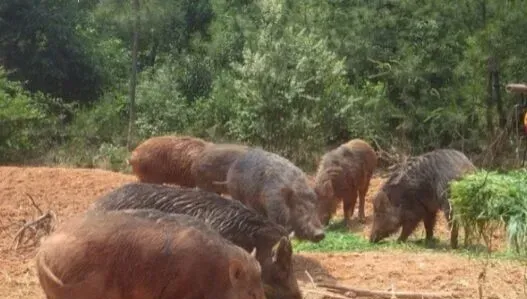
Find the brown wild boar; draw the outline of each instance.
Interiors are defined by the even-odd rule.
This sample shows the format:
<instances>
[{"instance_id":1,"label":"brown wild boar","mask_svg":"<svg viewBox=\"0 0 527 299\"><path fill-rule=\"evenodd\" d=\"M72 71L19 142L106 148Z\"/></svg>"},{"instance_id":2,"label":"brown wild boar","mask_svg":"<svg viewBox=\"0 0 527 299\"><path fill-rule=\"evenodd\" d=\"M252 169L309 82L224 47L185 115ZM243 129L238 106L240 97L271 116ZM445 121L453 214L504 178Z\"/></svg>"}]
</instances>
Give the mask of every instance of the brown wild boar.
<instances>
[{"instance_id":1,"label":"brown wild boar","mask_svg":"<svg viewBox=\"0 0 527 299\"><path fill-rule=\"evenodd\" d=\"M210 229L203 225L198 229L194 218L185 215L167 214L157 211L136 210L131 211L93 212L79 215L62 224L57 230L43 242L37 254L36 265L39 281L48 299L169 299L182 298L265 299L261 279L260 267L253 256L226 240Z\"/></svg>"},{"instance_id":2,"label":"brown wild boar","mask_svg":"<svg viewBox=\"0 0 527 299\"><path fill-rule=\"evenodd\" d=\"M179 185L189 187L195 187L195 181L191 174L191 166L196 157L202 152L207 145L212 144L201 139L187 136L160 136L150 138L142 143L134 149L128 162L132 167L134 173L138 178L142 182L161 184L166 183Z\"/></svg>"},{"instance_id":3,"label":"brown wild boar","mask_svg":"<svg viewBox=\"0 0 527 299\"><path fill-rule=\"evenodd\" d=\"M463 175L476 169L470 160L462 153L456 150L448 149L438 149L410 159L394 171L375 196L373 200L374 212L374 219L369 242L377 242L389 236L402 227L402 231L399 240L404 242L415 229L422 219L426 232L426 244L431 245L437 212L441 210L445 215L451 229L451 247L457 248L458 224L452 221L452 211L448 197L449 182L459 178Z\"/></svg>"},{"instance_id":4,"label":"brown wild boar","mask_svg":"<svg viewBox=\"0 0 527 299\"><path fill-rule=\"evenodd\" d=\"M102 196L91 205L89 211L105 211L129 209L155 209L167 213L183 214L191 216L208 225L226 239L250 253L256 247L256 258L261 266L262 279L267 299L301 299L302 295L294 274L292 257L293 253L291 244L286 230L266 217L247 207L239 201L227 199L215 193L195 188L181 187L136 182L125 184Z\"/></svg>"},{"instance_id":5,"label":"brown wild boar","mask_svg":"<svg viewBox=\"0 0 527 299\"><path fill-rule=\"evenodd\" d=\"M317 193L319 201L319 216L323 224L327 225L332 216L336 211L337 204L341 199L343 203L344 221L348 226L353 214L358 195L359 201L358 212L358 216L360 222L364 223L365 219L364 205L371 178L377 165L377 157L375 152L369 144L359 139L354 139L323 155L320 162L315 179L315 192Z\"/></svg>"},{"instance_id":6,"label":"brown wild boar","mask_svg":"<svg viewBox=\"0 0 527 299\"><path fill-rule=\"evenodd\" d=\"M211 144L205 148L201 154L197 157L192 165L191 172L196 182L196 186L204 190L221 194L226 194L228 191L225 185L212 184L216 181L225 181L230 166L240 157L248 151L249 147L243 145L233 144Z\"/></svg>"},{"instance_id":7,"label":"brown wild boar","mask_svg":"<svg viewBox=\"0 0 527 299\"><path fill-rule=\"evenodd\" d=\"M315 242L321 241L325 236L323 227L317 214L317 197L314 191L308 184L307 178L303 171L288 160L276 154L268 152L258 148L252 148L244 155L236 160L227 173L227 181L214 183L219 184L226 184L232 198L239 201L261 213L276 223L285 227L289 232L293 231L299 239L305 239Z\"/></svg>"}]
</instances>

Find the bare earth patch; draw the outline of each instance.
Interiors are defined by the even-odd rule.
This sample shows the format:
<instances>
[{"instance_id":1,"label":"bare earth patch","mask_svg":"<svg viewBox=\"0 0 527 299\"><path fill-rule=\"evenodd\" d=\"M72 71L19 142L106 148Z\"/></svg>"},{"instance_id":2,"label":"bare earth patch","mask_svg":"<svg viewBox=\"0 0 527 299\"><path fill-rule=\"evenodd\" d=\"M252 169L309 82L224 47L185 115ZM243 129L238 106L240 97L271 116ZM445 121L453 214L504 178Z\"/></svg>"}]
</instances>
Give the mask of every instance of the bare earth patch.
<instances>
[{"instance_id":1,"label":"bare earth patch","mask_svg":"<svg viewBox=\"0 0 527 299\"><path fill-rule=\"evenodd\" d=\"M21 248L16 251L11 250L12 238L20 226L20 221L36 219L38 213L26 194L31 195L44 212L51 209L57 214L59 221L84 210L99 196L125 183L136 181L134 176L94 169L31 167L0 167L0 298L44 298L36 277L33 262L35 248ZM360 253L303 253L295 255L295 270L301 284L310 284L306 271L317 281L327 281L380 290L391 289L413 291L446 291L459 293L462 298L478 298L478 278L484 267L483 261L431 250L419 253L382 250L381 251ZM486 279L482 284L485 298L525 298L523 279L525 269L518 261L491 261L487 268ZM376 176L372 182L368 196L367 211L368 221L366 225L358 225L351 229L367 236L371 225L371 197L383 181ZM437 236L442 240L448 239L448 233L443 217L438 223ZM503 235L498 233L495 237L498 244L503 244ZM420 230L413 238L423 238Z\"/></svg>"}]
</instances>

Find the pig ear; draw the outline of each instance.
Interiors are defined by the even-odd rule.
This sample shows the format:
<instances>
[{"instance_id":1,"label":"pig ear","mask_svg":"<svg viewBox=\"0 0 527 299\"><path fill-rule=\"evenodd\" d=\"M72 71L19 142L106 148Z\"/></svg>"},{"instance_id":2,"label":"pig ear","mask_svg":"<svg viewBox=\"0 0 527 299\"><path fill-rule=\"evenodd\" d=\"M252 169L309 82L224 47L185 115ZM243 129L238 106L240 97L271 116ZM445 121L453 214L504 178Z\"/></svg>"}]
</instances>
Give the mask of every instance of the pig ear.
<instances>
[{"instance_id":1,"label":"pig ear","mask_svg":"<svg viewBox=\"0 0 527 299\"><path fill-rule=\"evenodd\" d=\"M289 187L283 187L280 191L284 198L287 205L290 206L292 205L292 200L293 190Z\"/></svg>"},{"instance_id":2,"label":"pig ear","mask_svg":"<svg viewBox=\"0 0 527 299\"><path fill-rule=\"evenodd\" d=\"M292 247L290 242L288 238L284 236L273 246L272 253L272 261L283 269L288 269L291 264L292 256Z\"/></svg>"},{"instance_id":3,"label":"pig ear","mask_svg":"<svg viewBox=\"0 0 527 299\"><path fill-rule=\"evenodd\" d=\"M255 246L250 254L252 257L256 258L256 255L257 249Z\"/></svg>"},{"instance_id":4,"label":"pig ear","mask_svg":"<svg viewBox=\"0 0 527 299\"><path fill-rule=\"evenodd\" d=\"M244 280L245 272L242 262L236 259L234 259L230 261L229 268L229 274L230 280L232 285L235 286L239 285L240 282Z\"/></svg>"}]
</instances>

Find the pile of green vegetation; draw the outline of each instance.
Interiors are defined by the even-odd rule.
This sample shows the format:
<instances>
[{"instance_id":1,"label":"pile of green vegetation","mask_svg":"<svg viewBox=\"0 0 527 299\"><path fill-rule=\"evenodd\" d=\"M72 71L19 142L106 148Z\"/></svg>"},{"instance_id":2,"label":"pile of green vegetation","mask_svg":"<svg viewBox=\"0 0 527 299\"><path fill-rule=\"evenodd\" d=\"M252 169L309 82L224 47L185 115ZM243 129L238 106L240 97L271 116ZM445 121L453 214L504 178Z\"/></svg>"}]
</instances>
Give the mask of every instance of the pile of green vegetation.
<instances>
[{"instance_id":1,"label":"pile of green vegetation","mask_svg":"<svg viewBox=\"0 0 527 299\"><path fill-rule=\"evenodd\" d=\"M503 173L481 170L466 176L460 180L451 183L451 201L454 211L454 217L465 229L476 233L485 240L486 245L490 248L493 234L498 228L506 227L509 244L516 252L523 255L527 252L527 171L520 170Z\"/></svg>"}]
</instances>

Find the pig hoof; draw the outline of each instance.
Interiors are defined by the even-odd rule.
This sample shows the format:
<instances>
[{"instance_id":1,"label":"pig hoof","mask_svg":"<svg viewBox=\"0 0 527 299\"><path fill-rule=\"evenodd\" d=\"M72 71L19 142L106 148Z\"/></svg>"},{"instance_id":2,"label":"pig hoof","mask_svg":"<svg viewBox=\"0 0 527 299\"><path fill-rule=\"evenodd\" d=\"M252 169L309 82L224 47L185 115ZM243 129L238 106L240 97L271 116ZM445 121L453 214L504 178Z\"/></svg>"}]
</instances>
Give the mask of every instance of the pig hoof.
<instances>
[{"instance_id":1,"label":"pig hoof","mask_svg":"<svg viewBox=\"0 0 527 299\"><path fill-rule=\"evenodd\" d=\"M359 223L361 224L365 224L366 222L366 220L364 216L363 217L359 217Z\"/></svg>"}]
</instances>

